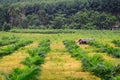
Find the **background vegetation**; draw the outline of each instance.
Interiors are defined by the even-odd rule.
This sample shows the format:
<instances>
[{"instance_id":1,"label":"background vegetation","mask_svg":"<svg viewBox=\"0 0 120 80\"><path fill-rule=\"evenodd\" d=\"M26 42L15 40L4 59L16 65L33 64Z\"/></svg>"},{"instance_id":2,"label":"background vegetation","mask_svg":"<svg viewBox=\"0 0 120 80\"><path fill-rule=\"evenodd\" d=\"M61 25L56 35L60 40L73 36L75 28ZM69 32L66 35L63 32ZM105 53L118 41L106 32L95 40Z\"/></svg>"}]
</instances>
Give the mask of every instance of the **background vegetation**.
<instances>
[{"instance_id":1,"label":"background vegetation","mask_svg":"<svg viewBox=\"0 0 120 80\"><path fill-rule=\"evenodd\" d=\"M120 19L120 0L66 0L68 1L64 0L1 0L0 3L1 4L0 9L0 30L8 31L9 30L12 28L21 28L43 29L101 29L111 29L113 25L119 25Z\"/></svg>"}]
</instances>

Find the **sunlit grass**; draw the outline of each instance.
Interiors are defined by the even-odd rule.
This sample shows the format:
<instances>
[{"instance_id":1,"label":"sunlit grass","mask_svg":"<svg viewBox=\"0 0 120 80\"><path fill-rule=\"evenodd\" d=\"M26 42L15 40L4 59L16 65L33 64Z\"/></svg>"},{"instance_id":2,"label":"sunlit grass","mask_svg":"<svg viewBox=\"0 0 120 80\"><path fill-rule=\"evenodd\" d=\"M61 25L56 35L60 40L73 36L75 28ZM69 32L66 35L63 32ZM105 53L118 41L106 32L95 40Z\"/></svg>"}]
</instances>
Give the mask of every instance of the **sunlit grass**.
<instances>
[{"instance_id":1,"label":"sunlit grass","mask_svg":"<svg viewBox=\"0 0 120 80\"><path fill-rule=\"evenodd\" d=\"M82 72L82 68L81 65L82 65L81 61L73 59L69 54L70 53L66 53L66 51L65 47L62 43L63 40L75 40L76 42L81 38L94 38L95 40L104 44L108 44L113 47L115 47L115 45L111 43L114 40L120 40L120 31L89 31L79 30L75 33L70 33L64 34L66 33L52 34L47 34L23 33L18 33L4 32L0 32L0 39L4 36L11 36L13 35L20 38L20 39L27 40L33 40L34 42L33 44L26 46L22 48L10 55L2 58L1 60L0 58L0 71L3 72L7 72L7 73L11 72L12 69L16 67L22 68L24 66L19 63L24 59L24 58L28 56L27 50L30 49L36 48L37 47L39 42L46 39L50 39L51 41L51 51L47 56L45 60L45 64L43 66L42 70L42 74L40 75L40 79L43 80L70 80L74 79L79 80L80 78L84 78L87 80L89 79L94 80L100 80L100 79L92 75L88 72ZM80 45L81 48L88 52L89 55L92 56L95 54L99 54L102 55L105 60L112 61L110 62L116 65L120 63L120 59L119 58L115 58L111 56L109 56L104 53L100 53L96 52L97 49L88 45ZM1 80L1 75L0 78Z\"/></svg>"},{"instance_id":2,"label":"sunlit grass","mask_svg":"<svg viewBox=\"0 0 120 80\"><path fill-rule=\"evenodd\" d=\"M92 75L88 72L82 72L82 65L81 61L75 59L71 57L69 53L65 52L65 46L61 43L63 42L52 42L51 47L52 51L48 54L45 60L45 64L43 66L42 73L40 77L40 80L72 80L74 78L79 79L83 78L87 80L89 77L90 79L91 80L100 80L100 79ZM46 76L47 74L47 78Z\"/></svg>"}]
</instances>

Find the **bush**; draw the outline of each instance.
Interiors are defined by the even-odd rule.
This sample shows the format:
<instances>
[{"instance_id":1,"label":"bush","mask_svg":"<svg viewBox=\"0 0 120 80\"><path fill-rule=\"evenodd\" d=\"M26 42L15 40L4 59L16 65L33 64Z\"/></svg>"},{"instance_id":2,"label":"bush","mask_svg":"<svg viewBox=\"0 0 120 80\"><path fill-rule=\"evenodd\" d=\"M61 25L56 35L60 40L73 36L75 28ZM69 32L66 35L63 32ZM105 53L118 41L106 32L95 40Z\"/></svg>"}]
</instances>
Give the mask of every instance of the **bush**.
<instances>
[{"instance_id":1,"label":"bush","mask_svg":"<svg viewBox=\"0 0 120 80\"><path fill-rule=\"evenodd\" d=\"M38 75L40 70L38 69L41 69L37 66L32 66L30 67L24 67L23 69L15 68L11 74L4 74L6 79L7 80L38 80L36 76Z\"/></svg>"},{"instance_id":2,"label":"bush","mask_svg":"<svg viewBox=\"0 0 120 80\"><path fill-rule=\"evenodd\" d=\"M111 42L115 44L115 46L120 47L120 40L114 40Z\"/></svg>"},{"instance_id":3,"label":"bush","mask_svg":"<svg viewBox=\"0 0 120 80\"><path fill-rule=\"evenodd\" d=\"M38 66L44 63L44 58L39 56L36 56L32 57L28 57L24 59L26 60L22 61L22 65L23 64L27 66L31 67L31 65L37 65Z\"/></svg>"},{"instance_id":4,"label":"bush","mask_svg":"<svg viewBox=\"0 0 120 80\"><path fill-rule=\"evenodd\" d=\"M94 67L99 63L105 62L104 61L104 59L102 58L103 57L97 54L96 54L92 57L86 57L82 59L83 64L82 67L83 65L83 70L87 71L85 70L90 71L91 71L93 67Z\"/></svg>"},{"instance_id":5,"label":"bush","mask_svg":"<svg viewBox=\"0 0 120 80\"><path fill-rule=\"evenodd\" d=\"M114 69L113 65L110 64L112 63L98 63L97 65L92 68L92 72L99 77L100 77L104 80L114 80Z\"/></svg>"}]
</instances>

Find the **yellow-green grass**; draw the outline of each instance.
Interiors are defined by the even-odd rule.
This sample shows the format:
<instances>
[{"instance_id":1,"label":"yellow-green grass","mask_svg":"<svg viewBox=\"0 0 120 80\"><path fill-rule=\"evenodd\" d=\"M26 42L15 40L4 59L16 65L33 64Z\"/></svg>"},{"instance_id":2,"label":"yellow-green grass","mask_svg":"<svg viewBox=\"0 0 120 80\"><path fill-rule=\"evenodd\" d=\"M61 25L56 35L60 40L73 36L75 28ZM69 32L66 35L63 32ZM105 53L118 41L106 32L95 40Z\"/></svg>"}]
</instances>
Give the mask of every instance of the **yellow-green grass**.
<instances>
[{"instance_id":1,"label":"yellow-green grass","mask_svg":"<svg viewBox=\"0 0 120 80\"><path fill-rule=\"evenodd\" d=\"M51 48L52 50L51 51L47 56L45 60L45 64L43 64L42 68L41 77L40 75L40 80L69 80L76 79L80 79L84 78L84 79L88 80L89 77L89 80L99 80L101 79L93 75L88 72L83 72L82 70L82 66L81 68L82 64L81 61L75 59L70 56L70 53L67 53L65 50L65 46L61 43L63 42L59 43L61 42L52 42L51 44ZM47 78L46 76L47 74Z\"/></svg>"},{"instance_id":2,"label":"yellow-green grass","mask_svg":"<svg viewBox=\"0 0 120 80\"><path fill-rule=\"evenodd\" d=\"M38 45L37 43L39 42L35 42L31 44L21 48L13 53L13 54L6 56L5 56L2 58L0 58L0 72L3 73L8 73L13 72L11 71L15 68L22 68L25 66L21 64L22 59L23 61L28 55L29 57L28 51L27 53L28 49L36 48ZM0 75L0 80L5 80L4 77Z\"/></svg>"},{"instance_id":3,"label":"yellow-green grass","mask_svg":"<svg viewBox=\"0 0 120 80\"><path fill-rule=\"evenodd\" d=\"M64 45L62 43L63 40L75 40L76 42L81 38L93 38L98 41L104 44L109 44L114 47L114 44L111 43L112 40L120 40L120 31L89 31L79 30L75 33L70 33L64 34L66 33L54 34L47 34L23 33L18 33L4 32L0 32L0 38L4 36L11 36L13 35L19 37L20 39L27 40L33 40L35 43L32 44L32 46L27 46L23 48L20 49L12 54L1 59L0 58L0 67L1 67L1 65L6 66L7 66L11 65L10 68L8 66L8 70L3 67L3 68L0 68L1 73L2 72L10 72L12 69L13 68L17 67L22 67L23 65L21 66L20 61L21 61L26 57L28 56L27 50L30 49L37 47L37 46L39 43L41 41L45 39L50 39L51 41L51 51L47 56L45 60L45 64L43 65L42 72L39 78L42 80L76 80L80 78L84 78L87 80L96 80L94 79L92 78L97 78L95 79L98 80L100 79L96 77L91 74L92 73L86 72L82 72L82 68L81 65L82 65L81 61L77 60L76 60L73 58L71 58L70 54L66 52ZM95 50L97 49L88 45L82 45L79 47L82 47L85 51L89 52L89 55L100 54L104 57L103 58L109 61L111 61L111 63L118 64L120 63L120 59L118 58L114 58L104 53L97 53ZM49 78L51 79L46 79ZM1 63L2 61L2 65ZM20 56L22 57L19 57Z\"/></svg>"}]
</instances>

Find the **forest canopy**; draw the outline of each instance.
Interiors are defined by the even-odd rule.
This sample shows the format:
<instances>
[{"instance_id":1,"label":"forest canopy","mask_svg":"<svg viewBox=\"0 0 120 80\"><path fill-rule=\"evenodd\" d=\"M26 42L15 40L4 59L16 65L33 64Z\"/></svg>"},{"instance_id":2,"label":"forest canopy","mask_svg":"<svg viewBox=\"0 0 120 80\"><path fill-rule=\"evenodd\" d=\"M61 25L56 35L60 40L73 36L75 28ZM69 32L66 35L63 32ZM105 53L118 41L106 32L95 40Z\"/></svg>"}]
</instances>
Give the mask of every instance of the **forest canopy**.
<instances>
[{"instance_id":1,"label":"forest canopy","mask_svg":"<svg viewBox=\"0 0 120 80\"><path fill-rule=\"evenodd\" d=\"M0 30L4 30L6 31L13 28L20 28L27 29L25 28L40 29L110 29L115 25L119 25L120 21L120 0L0 0Z\"/></svg>"}]
</instances>

